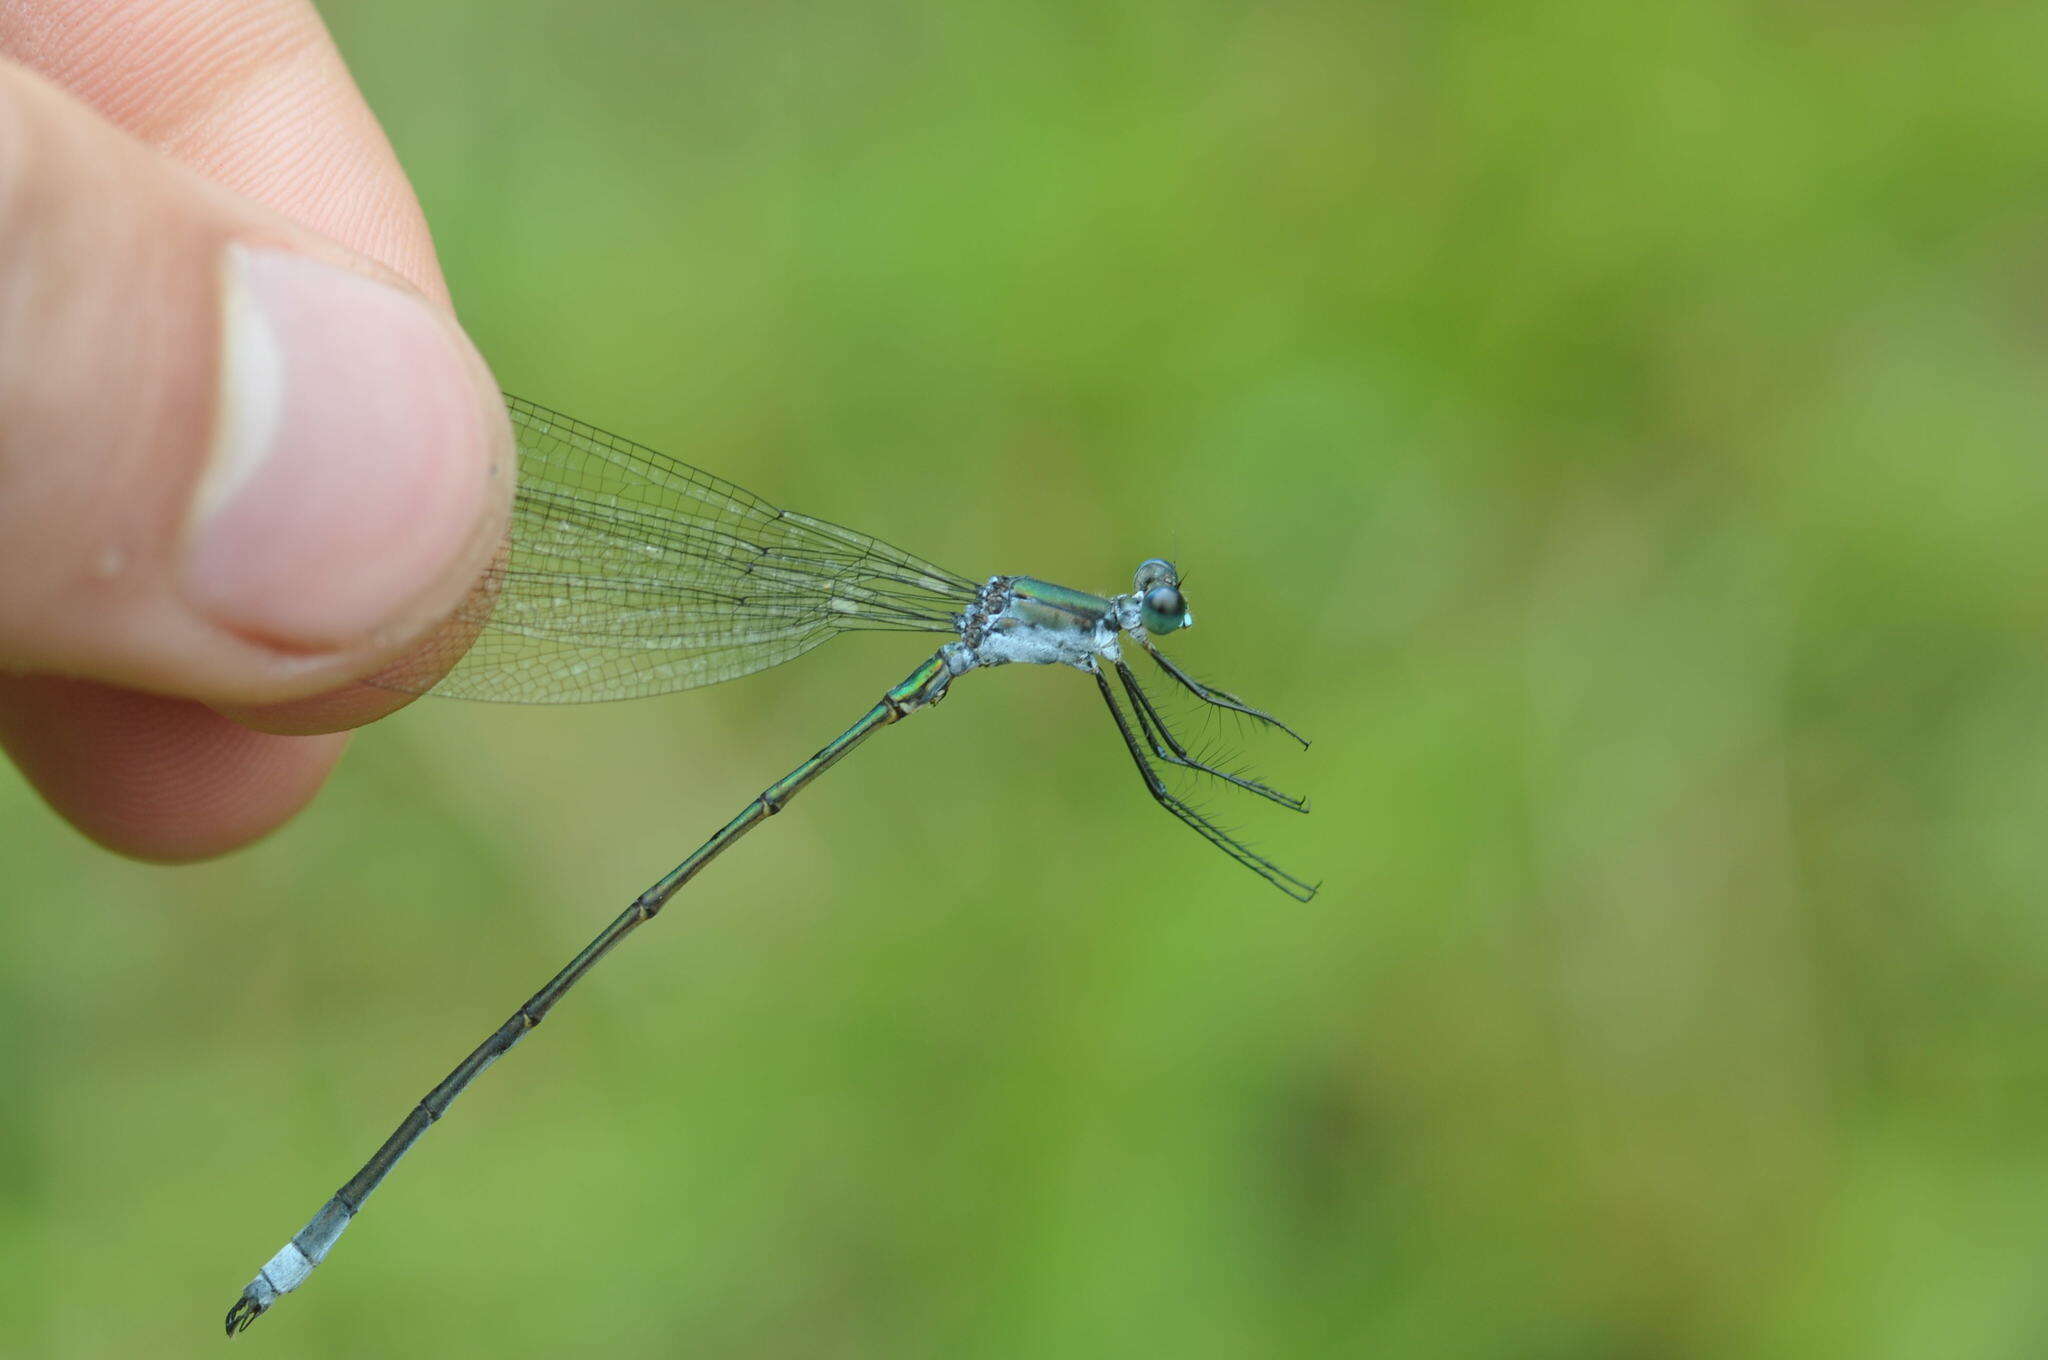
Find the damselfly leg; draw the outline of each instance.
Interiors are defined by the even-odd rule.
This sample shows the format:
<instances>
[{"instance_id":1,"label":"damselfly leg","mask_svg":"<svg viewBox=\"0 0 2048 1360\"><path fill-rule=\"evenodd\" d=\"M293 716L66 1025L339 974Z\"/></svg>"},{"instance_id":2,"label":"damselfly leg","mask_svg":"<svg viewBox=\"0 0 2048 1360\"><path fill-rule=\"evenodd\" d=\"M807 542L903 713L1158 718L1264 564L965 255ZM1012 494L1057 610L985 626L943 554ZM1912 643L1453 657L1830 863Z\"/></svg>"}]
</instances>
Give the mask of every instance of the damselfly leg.
<instances>
[{"instance_id":1,"label":"damselfly leg","mask_svg":"<svg viewBox=\"0 0 2048 1360\"><path fill-rule=\"evenodd\" d=\"M1315 895L1318 885L1310 884L1289 873L1201 814L1168 788L1127 719L1106 677L1098 665L1090 671L1132 758L1155 801L1213 845L1296 900L1306 902ZM1244 708L1234 703L1224 707ZM1285 726L1268 717L1275 726ZM1242 709L1259 717L1255 710Z\"/></svg>"}]
</instances>

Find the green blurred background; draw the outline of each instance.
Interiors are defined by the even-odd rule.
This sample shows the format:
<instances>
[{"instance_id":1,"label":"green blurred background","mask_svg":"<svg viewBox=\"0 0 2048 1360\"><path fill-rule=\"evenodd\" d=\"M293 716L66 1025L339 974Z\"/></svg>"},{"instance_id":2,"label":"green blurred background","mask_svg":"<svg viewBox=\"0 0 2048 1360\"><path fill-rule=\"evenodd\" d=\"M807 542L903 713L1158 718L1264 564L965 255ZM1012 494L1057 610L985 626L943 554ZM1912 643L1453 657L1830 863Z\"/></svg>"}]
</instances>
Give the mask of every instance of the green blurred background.
<instances>
[{"instance_id":1,"label":"green blurred background","mask_svg":"<svg viewBox=\"0 0 2048 1360\"><path fill-rule=\"evenodd\" d=\"M270 1355L1940 1357L2048 1354L2048 568L2048 81L2048 9L2006 5L1137 3L991 6L350 1L326 13L424 200L460 310L506 386L953 565L1118 589L1144 555L1177 557L1201 622L1176 654L1317 737L1315 748L1214 727L1313 816L1215 794L1209 806L1326 889L1306 907L1264 888L1151 806L1083 678L1019 668L964 683L942 711L889 732L703 879L427 1138L312 1283L236 1345ZM1 773L0 1351L34 1357L220 1354L219 1317L246 1279L446 1068L634 893L912 665L923 639L846 639L773 673L672 700L557 711L427 702L363 734L328 793L289 830L225 862L175 871L124 863L85 844Z\"/></svg>"}]
</instances>

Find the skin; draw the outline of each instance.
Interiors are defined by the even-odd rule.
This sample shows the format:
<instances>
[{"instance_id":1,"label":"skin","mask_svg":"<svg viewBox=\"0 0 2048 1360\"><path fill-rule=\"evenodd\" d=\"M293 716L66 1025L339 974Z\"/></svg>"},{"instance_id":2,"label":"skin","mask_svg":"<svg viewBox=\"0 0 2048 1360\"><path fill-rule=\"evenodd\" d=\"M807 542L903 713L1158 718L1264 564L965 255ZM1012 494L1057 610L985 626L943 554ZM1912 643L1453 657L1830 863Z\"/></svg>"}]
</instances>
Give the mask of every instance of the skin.
<instances>
[{"instance_id":1,"label":"skin","mask_svg":"<svg viewBox=\"0 0 2048 1360\"><path fill-rule=\"evenodd\" d=\"M496 476L491 507L445 570L381 628L310 650L207 625L165 592L183 520L211 442L219 356L220 319L220 258L228 241L305 254L416 292L446 314L447 294L415 196L311 4L291 0L0 0L0 744L53 808L100 845L137 858L177 863L222 854L262 836L300 811L332 771L351 727L396 708L403 698L350 684L419 642L421 617L447 613L488 560L512 478ZM494 389L480 359L473 362L478 391Z\"/></svg>"}]
</instances>

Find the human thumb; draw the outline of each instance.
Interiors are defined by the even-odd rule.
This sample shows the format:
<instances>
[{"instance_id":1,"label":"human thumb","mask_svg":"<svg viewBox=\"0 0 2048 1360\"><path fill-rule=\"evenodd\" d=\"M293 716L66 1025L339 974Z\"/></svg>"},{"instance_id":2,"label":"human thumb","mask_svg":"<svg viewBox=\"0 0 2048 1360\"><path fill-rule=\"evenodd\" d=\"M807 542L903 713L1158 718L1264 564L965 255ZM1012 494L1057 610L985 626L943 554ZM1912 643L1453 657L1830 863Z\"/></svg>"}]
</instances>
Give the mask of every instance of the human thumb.
<instances>
[{"instance_id":1,"label":"human thumb","mask_svg":"<svg viewBox=\"0 0 2048 1360\"><path fill-rule=\"evenodd\" d=\"M0 669L56 673L229 706L272 703L317 693L370 671L452 609L490 558L510 493L510 431L491 374L448 313L369 263L174 165L32 74L0 62Z\"/></svg>"}]
</instances>

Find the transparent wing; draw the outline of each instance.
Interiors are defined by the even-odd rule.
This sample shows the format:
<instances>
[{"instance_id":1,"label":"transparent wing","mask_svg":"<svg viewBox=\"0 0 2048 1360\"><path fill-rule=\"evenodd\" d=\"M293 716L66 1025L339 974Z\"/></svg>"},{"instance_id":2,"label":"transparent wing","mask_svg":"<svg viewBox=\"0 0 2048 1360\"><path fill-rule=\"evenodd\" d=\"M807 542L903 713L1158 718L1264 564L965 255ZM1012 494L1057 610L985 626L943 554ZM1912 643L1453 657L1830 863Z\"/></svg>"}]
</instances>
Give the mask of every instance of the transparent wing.
<instances>
[{"instance_id":1,"label":"transparent wing","mask_svg":"<svg viewBox=\"0 0 2048 1360\"><path fill-rule=\"evenodd\" d=\"M955 618L975 597L976 583L853 530L774 507L733 483L521 399L507 396L520 454L518 487L508 537L500 556L433 645L375 678L372 684L401 691L510 702L577 702L639 697L715 683L787 661L839 632L861 629L952 632Z\"/></svg>"}]
</instances>

